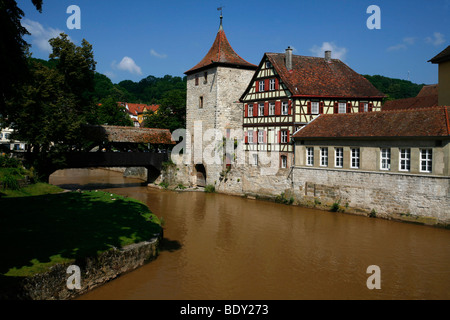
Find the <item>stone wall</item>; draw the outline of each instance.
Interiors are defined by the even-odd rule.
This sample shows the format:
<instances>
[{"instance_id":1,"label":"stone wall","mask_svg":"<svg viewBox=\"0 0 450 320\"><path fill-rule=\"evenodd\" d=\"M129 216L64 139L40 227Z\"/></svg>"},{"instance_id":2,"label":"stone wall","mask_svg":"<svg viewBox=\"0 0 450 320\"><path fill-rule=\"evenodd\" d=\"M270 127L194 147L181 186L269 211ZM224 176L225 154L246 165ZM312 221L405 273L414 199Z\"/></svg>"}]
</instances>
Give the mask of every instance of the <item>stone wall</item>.
<instances>
[{"instance_id":1,"label":"stone wall","mask_svg":"<svg viewBox=\"0 0 450 320\"><path fill-rule=\"evenodd\" d=\"M159 244L160 238L158 237L146 242L135 244L128 246L123 249L112 249L101 254L95 258L89 258L69 264L62 264L52 267L49 272L41 274L25 279L5 292L5 288L2 288L0 299L29 300L64 300L73 299L127 272L134 270L157 257L159 250ZM81 271L81 290L69 290L66 283L71 274L66 274L67 268L71 265L76 265L80 267Z\"/></svg>"},{"instance_id":2,"label":"stone wall","mask_svg":"<svg viewBox=\"0 0 450 320\"><path fill-rule=\"evenodd\" d=\"M419 217L428 224L450 224L450 177L427 176L408 174L371 172L361 172L315 168L306 168L296 167L293 171L293 182L292 193L300 204L320 203L327 206L337 203L348 211L368 215L373 211L378 217L399 219L413 217Z\"/></svg>"}]
</instances>

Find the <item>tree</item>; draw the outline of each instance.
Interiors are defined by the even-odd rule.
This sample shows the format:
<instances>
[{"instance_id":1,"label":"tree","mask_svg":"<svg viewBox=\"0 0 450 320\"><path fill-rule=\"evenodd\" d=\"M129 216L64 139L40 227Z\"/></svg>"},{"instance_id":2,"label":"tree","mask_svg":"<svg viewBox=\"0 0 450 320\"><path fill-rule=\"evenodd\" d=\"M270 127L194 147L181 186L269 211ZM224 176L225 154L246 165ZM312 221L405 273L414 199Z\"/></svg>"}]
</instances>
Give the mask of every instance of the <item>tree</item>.
<instances>
[{"instance_id":1,"label":"tree","mask_svg":"<svg viewBox=\"0 0 450 320\"><path fill-rule=\"evenodd\" d=\"M16 93L15 88L26 82L29 77L28 68L26 57L29 46L22 37L30 33L21 25L21 20L25 13L17 6L16 0L0 0L0 62L0 74L2 75L0 78L0 114L6 117L8 112L6 104L6 100L12 98ZM38 11L42 13L42 0L31 0Z\"/></svg>"},{"instance_id":2,"label":"tree","mask_svg":"<svg viewBox=\"0 0 450 320\"><path fill-rule=\"evenodd\" d=\"M91 122L89 123L100 125L130 126L133 126L133 122L130 117L126 112L125 108L118 105L117 101L114 97L110 96L110 97L103 99L100 104L96 108L96 113L95 122Z\"/></svg>"},{"instance_id":3,"label":"tree","mask_svg":"<svg viewBox=\"0 0 450 320\"><path fill-rule=\"evenodd\" d=\"M64 154L68 152L84 150L89 144L82 134L82 127L95 111L92 101L93 83L95 68L95 63L93 59L92 46L84 39L80 48L70 42L65 34L61 34L61 37L49 40L54 50L50 56L55 63L55 67L51 68L31 59L29 64L30 76L29 81L18 89L19 94L7 102L10 111L8 121L15 131L14 135L15 139L27 142L28 146L27 160L29 164L34 166L41 178L46 180L53 171L64 166L65 159Z\"/></svg>"},{"instance_id":4,"label":"tree","mask_svg":"<svg viewBox=\"0 0 450 320\"><path fill-rule=\"evenodd\" d=\"M155 112L151 111L146 114L145 117L143 126L149 128L161 128L168 129L172 132L176 130L176 129L185 128L186 108L186 95L184 90L177 89L179 90L172 90L164 94L164 96L162 97L159 109Z\"/></svg>"}]
</instances>

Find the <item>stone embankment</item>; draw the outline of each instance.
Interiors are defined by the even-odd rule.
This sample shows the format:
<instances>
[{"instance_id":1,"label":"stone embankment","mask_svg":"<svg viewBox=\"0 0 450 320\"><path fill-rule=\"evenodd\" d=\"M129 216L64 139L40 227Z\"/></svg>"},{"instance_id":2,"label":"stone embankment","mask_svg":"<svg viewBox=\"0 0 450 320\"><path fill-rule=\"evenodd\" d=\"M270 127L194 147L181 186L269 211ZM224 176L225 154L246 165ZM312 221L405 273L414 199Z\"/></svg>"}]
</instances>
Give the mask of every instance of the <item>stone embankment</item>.
<instances>
[{"instance_id":1,"label":"stone embankment","mask_svg":"<svg viewBox=\"0 0 450 320\"><path fill-rule=\"evenodd\" d=\"M0 299L27 300L68 300L73 299L126 273L136 269L157 258L159 251L159 246L162 234L148 241L130 245L121 249L113 248L100 254L96 257L90 258L86 258L81 261L76 261L71 264L59 264L52 267L48 272L25 278L4 293L0 295ZM70 265L75 265L79 267L81 272L81 289L68 290L67 281L71 275L66 272Z\"/></svg>"}]
</instances>

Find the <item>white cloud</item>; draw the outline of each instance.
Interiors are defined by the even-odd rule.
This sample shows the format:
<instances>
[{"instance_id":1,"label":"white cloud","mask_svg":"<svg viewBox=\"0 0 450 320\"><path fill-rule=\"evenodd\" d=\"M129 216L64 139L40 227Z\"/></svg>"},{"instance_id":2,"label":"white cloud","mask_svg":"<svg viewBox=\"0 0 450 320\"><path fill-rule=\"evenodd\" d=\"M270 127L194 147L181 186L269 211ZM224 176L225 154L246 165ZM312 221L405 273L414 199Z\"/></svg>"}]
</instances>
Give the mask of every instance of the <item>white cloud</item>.
<instances>
[{"instance_id":1,"label":"white cloud","mask_svg":"<svg viewBox=\"0 0 450 320\"><path fill-rule=\"evenodd\" d=\"M310 50L315 56L320 57L324 57L324 52L327 51L331 51L332 53L332 58L334 59L338 59L342 61L344 61L348 50L347 49L343 47L339 47L332 42L323 42L321 46L320 47L316 45L311 48Z\"/></svg>"},{"instance_id":2,"label":"white cloud","mask_svg":"<svg viewBox=\"0 0 450 320\"><path fill-rule=\"evenodd\" d=\"M401 43L391 46L387 48L387 51L392 51L405 50L409 47L408 46L415 44L416 38L412 37L405 37Z\"/></svg>"},{"instance_id":3,"label":"white cloud","mask_svg":"<svg viewBox=\"0 0 450 320\"><path fill-rule=\"evenodd\" d=\"M112 66L117 69L120 70L129 72L133 74L142 75L142 71L141 69L135 62L132 58L125 56L119 64L117 65L115 61L113 62Z\"/></svg>"},{"instance_id":4,"label":"white cloud","mask_svg":"<svg viewBox=\"0 0 450 320\"><path fill-rule=\"evenodd\" d=\"M427 37L425 40L426 42L431 44L435 46L438 46L445 42L445 36L442 34L438 32L434 32L433 36L431 37Z\"/></svg>"},{"instance_id":5,"label":"white cloud","mask_svg":"<svg viewBox=\"0 0 450 320\"><path fill-rule=\"evenodd\" d=\"M28 31L31 35L32 40L31 41L32 45L36 45L40 50L50 53L52 52L52 48L49 43L49 39L58 37L63 31L59 29L50 28L46 28L38 22L27 19L22 20L22 24Z\"/></svg>"},{"instance_id":6,"label":"white cloud","mask_svg":"<svg viewBox=\"0 0 450 320\"><path fill-rule=\"evenodd\" d=\"M167 58L167 55L165 54L161 54L157 52L153 49L151 49L150 52L151 55L157 58L163 59Z\"/></svg>"}]
</instances>

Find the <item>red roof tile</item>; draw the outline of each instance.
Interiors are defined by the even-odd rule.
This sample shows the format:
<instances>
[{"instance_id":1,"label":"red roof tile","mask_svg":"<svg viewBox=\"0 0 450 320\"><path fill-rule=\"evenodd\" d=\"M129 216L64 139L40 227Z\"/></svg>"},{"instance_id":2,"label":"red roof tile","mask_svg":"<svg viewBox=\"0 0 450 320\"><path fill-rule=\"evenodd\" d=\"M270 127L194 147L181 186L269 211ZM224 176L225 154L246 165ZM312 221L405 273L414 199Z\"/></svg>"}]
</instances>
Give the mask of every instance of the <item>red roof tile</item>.
<instances>
[{"instance_id":1,"label":"red roof tile","mask_svg":"<svg viewBox=\"0 0 450 320\"><path fill-rule=\"evenodd\" d=\"M438 93L438 89L439 85L437 84L433 84L435 85L425 85L418 94L417 97L429 96L436 95L437 97Z\"/></svg>"},{"instance_id":2,"label":"red roof tile","mask_svg":"<svg viewBox=\"0 0 450 320\"><path fill-rule=\"evenodd\" d=\"M450 137L450 132L449 117L450 107L438 107L432 108L406 110L374 112L366 113L344 114L322 115L294 134L294 138L302 139L303 138L368 138L383 137L387 138L400 137Z\"/></svg>"},{"instance_id":3,"label":"red roof tile","mask_svg":"<svg viewBox=\"0 0 450 320\"><path fill-rule=\"evenodd\" d=\"M257 69L257 66L246 61L239 56L233 49L229 43L226 36L221 24L215 40L212 46L206 56L195 66L189 70L184 73L187 74L191 74L210 67L214 65L223 65L231 67L248 69L255 70Z\"/></svg>"},{"instance_id":4,"label":"red roof tile","mask_svg":"<svg viewBox=\"0 0 450 320\"><path fill-rule=\"evenodd\" d=\"M337 59L331 59L329 63L323 58L294 55L292 57L292 71L287 70L285 62L285 53L265 53L280 76L281 79L294 96L328 97L357 98L383 98L385 95L377 89L365 78L361 75L357 73L341 61Z\"/></svg>"},{"instance_id":5,"label":"red roof tile","mask_svg":"<svg viewBox=\"0 0 450 320\"><path fill-rule=\"evenodd\" d=\"M136 116L143 113L145 109L150 110L155 112L159 109L159 105L154 105L138 104L134 103L118 102L119 105L125 107L128 113L130 113L132 115Z\"/></svg>"},{"instance_id":6,"label":"red roof tile","mask_svg":"<svg viewBox=\"0 0 450 320\"><path fill-rule=\"evenodd\" d=\"M382 109L384 111L401 110L405 110L419 108L432 108L438 106L438 95L419 96L410 98L387 101L383 104Z\"/></svg>"},{"instance_id":7,"label":"red roof tile","mask_svg":"<svg viewBox=\"0 0 450 320\"><path fill-rule=\"evenodd\" d=\"M98 139L102 140L105 139L110 142L133 143L169 144L175 144L169 129L164 129L142 128L131 127L109 126L85 126L84 133L92 139Z\"/></svg>"}]
</instances>

